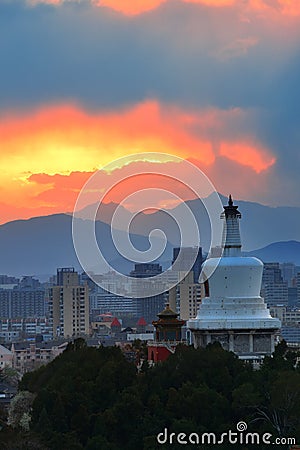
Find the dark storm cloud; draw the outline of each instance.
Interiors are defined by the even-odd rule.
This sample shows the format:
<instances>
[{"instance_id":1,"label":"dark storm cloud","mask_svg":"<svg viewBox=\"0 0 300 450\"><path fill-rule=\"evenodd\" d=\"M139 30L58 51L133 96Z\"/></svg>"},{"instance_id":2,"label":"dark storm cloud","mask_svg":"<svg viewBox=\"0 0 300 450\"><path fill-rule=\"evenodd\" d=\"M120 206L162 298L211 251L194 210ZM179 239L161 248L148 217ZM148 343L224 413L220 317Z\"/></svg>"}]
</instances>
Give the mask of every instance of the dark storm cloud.
<instances>
[{"instance_id":1,"label":"dark storm cloud","mask_svg":"<svg viewBox=\"0 0 300 450\"><path fill-rule=\"evenodd\" d=\"M231 8L222 11L223 22L219 21L220 11L214 8L170 2L156 10L132 19L105 8L92 7L87 1L83 4L68 3L59 7L44 5L28 8L20 1L0 4L1 42L0 52L1 64L1 108L33 105L51 101L58 102L74 99L91 108L116 106L136 102L149 97L196 107L210 105L226 108L233 106L249 107L266 106L272 88L268 76L272 72L266 57L270 50L259 43L247 46L253 32L252 26L240 22L238 11Z\"/></svg>"}]
</instances>

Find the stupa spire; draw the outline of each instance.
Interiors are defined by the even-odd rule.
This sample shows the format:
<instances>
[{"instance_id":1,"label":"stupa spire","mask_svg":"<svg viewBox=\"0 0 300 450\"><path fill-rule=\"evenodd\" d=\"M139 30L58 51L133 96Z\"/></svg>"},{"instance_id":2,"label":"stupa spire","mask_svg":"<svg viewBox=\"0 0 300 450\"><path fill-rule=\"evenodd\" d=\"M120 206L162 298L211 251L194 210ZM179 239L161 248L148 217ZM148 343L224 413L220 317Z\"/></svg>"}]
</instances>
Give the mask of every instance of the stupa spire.
<instances>
[{"instance_id":1,"label":"stupa spire","mask_svg":"<svg viewBox=\"0 0 300 450\"><path fill-rule=\"evenodd\" d=\"M222 214L221 213L221 218L225 219L224 226L223 240L224 244L224 250L223 257L230 256L240 256L241 252L241 240L239 226L239 219L241 218L241 214L238 210L238 206L234 205L231 194L230 193L228 200L228 206L224 206L224 210Z\"/></svg>"}]
</instances>

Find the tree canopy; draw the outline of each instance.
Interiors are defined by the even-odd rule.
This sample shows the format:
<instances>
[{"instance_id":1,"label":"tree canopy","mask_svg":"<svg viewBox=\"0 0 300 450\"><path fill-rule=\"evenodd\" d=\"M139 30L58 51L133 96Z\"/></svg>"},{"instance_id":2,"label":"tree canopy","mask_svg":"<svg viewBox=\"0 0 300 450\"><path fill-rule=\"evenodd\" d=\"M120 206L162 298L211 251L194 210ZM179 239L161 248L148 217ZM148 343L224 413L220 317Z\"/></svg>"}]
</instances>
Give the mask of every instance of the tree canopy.
<instances>
[{"instance_id":1,"label":"tree canopy","mask_svg":"<svg viewBox=\"0 0 300 450\"><path fill-rule=\"evenodd\" d=\"M125 359L120 349L114 347L88 348L85 343L75 341L66 351L49 364L33 372L25 374L19 386L21 391L32 392L34 400L31 407L28 433L38 438L45 448L56 450L66 449L111 450L155 449L163 447L157 443L157 435L167 429L169 433L215 433L219 435L230 429L236 431L236 424L241 421L247 422L249 432L270 433L274 437L295 437L300 443L300 371L295 366L295 357L285 348L279 347L273 358L267 358L261 369L256 371L249 365L242 362L232 353L224 351L217 343L202 350L182 345L165 362L150 368L143 364L141 372L137 371L135 365ZM182 448L180 443L162 446L173 449ZM232 444L222 444L221 449L232 448ZM248 449L248 446L236 444L234 448ZM258 447L252 444L249 449L265 447L261 443ZM195 448L195 445L185 445L184 448ZM212 448L211 444L200 448ZM289 448L283 445L276 448Z\"/></svg>"}]
</instances>

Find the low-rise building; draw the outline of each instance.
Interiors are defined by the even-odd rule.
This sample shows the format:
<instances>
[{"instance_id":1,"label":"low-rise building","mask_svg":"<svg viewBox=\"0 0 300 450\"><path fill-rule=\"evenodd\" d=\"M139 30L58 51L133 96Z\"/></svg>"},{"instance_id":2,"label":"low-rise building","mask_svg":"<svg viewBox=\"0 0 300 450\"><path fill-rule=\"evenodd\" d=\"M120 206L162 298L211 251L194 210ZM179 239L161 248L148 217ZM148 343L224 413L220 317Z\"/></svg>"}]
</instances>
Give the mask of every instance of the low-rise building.
<instances>
[{"instance_id":1,"label":"low-rise building","mask_svg":"<svg viewBox=\"0 0 300 450\"><path fill-rule=\"evenodd\" d=\"M0 370L2 370L6 367L12 367L12 365L13 355L11 351L4 346L2 345L0 345Z\"/></svg>"},{"instance_id":2,"label":"low-rise building","mask_svg":"<svg viewBox=\"0 0 300 450\"><path fill-rule=\"evenodd\" d=\"M68 341L63 341L54 341L34 343L30 342L14 343L12 345L11 350L13 358L12 359L12 366L17 370L22 373L28 372L36 369L42 365L46 364L53 360L56 356L60 355L66 348L68 344Z\"/></svg>"},{"instance_id":3,"label":"low-rise building","mask_svg":"<svg viewBox=\"0 0 300 450\"><path fill-rule=\"evenodd\" d=\"M17 388L5 382L0 382L0 403L1 407L8 409L11 401L16 394L17 392Z\"/></svg>"}]
</instances>

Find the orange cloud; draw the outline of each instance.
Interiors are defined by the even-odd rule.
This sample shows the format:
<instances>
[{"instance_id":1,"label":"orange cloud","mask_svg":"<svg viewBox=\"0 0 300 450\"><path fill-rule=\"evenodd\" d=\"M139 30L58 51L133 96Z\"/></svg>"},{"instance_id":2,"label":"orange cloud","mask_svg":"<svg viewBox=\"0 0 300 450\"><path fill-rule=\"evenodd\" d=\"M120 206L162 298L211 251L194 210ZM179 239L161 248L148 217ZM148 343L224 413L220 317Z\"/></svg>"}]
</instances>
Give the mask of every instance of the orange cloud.
<instances>
[{"instance_id":1,"label":"orange cloud","mask_svg":"<svg viewBox=\"0 0 300 450\"><path fill-rule=\"evenodd\" d=\"M300 5L299 0L278 0L275 2L267 2L264 0L246 0L243 4L238 0L180 0L184 3L190 3L202 5L209 7L219 8L228 7L238 7L240 11L245 10L243 11L277 14L277 15L296 16L300 15ZM95 6L109 8L128 16L135 16L155 9L170 0L90 0L91 4ZM35 6L41 3L58 6L75 0L27 0L27 5Z\"/></svg>"},{"instance_id":2,"label":"orange cloud","mask_svg":"<svg viewBox=\"0 0 300 450\"><path fill-rule=\"evenodd\" d=\"M40 214L72 210L79 191L92 172L116 160L113 170L109 176L117 173L118 159L127 155L146 152L161 152L186 158L194 157L205 171L213 167L220 155L241 165L250 167L251 172L259 173L274 164L275 159L269 150L242 137L236 137L240 121L245 121L246 112L239 109L224 111L211 108L203 111L184 110L174 106L161 104L155 101L147 101L132 107L114 112L88 113L72 105L53 106L34 111L30 114L23 114L0 117L0 138L1 146L0 161L2 172L0 183L0 195L2 199L9 199L9 204L14 205L17 217L27 217ZM135 182L128 182L128 186L111 193L105 201L119 201L120 195L135 188ZM12 207L5 207L2 212L2 221L12 219ZM160 158L160 162L172 160L172 156ZM229 138L231 132L236 136L234 142ZM144 180L138 179L139 187L143 186ZM151 180L156 186L158 180ZM186 193L181 195L190 196Z\"/></svg>"},{"instance_id":3,"label":"orange cloud","mask_svg":"<svg viewBox=\"0 0 300 450\"><path fill-rule=\"evenodd\" d=\"M86 199L84 206L99 202L104 195L102 202L106 204L111 202L120 203L124 201L124 205L130 210L135 211L142 209L147 202L144 201L146 197L153 201L155 196L155 206L164 203L177 203L181 200L191 199L195 197L194 191L186 184L179 180L183 176L189 180L187 170L190 168L183 163L176 161L164 162L134 161L129 164L125 165L110 172L104 170L100 170L97 175L97 180L91 189L87 190ZM51 206L58 208L59 211L69 211L73 210L75 202L80 191L93 173L91 172L73 172L68 175L54 174L56 175L50 175L42 173L38 174L32 174L28 179L29 182L39 184L46 187L46 190L33 197L33 201L41 200ZM131 204L127 197L138 192L142 192L140 199L140 203ZM167 192L173 193L180 198L175 201L171 193L169 200L164 192L163 194L158 190L163 190ZM205 197L211 192L205 183L202 192ZM171 175L167 176L158 173L162 169ZM150 193L146 190L153 189ZM158 192L153 192L154 188ZM200 180L197 181L199 186Z\"/></svg>"},{"instance_id":4,"label":"orange cloud","mask_svg":"<svg viewBox=\"0 0 300 450\"><path fill-rule=\"evenodd\" d=\"M237 6L242 11L263 12L280 15L297 16L300 14L300 5L299 0L277 0L274 4L271 2L266 2L263 0L248 0L241 5L240 0L182 0L183 3L189 3L203 5L209 7L220 8ZM129 16L133 16L144 13L157 8L157 7L169 0L94 0L93 4L100 7L105 6ZM57 4L65 0L40 0L45 2Z\"/></svg>"},{"instance_id":5,"label":"orange cloud","mask_svg":"<svg viewBox=\"0 0 300 450\"><path fill-rule=\"evenodd\" d=\"M254 10L265 11L271 11L283 14L292 15L296 16L300 14L300 7L299 0L278 0L275 2L266 2L263 0L249 0L249 7Z\"/></svg>"},{"instance_id":6,"label":"orange cloud","mask_svg":"<svg viewBox=\"0 0 300 450\"><path fill-rule=\"evenodd\" d=\"M64 0L27 0L27 3L32 6L35 6L42 3L43 4L55 5L57 6L62 4L63 2L64 4Z\"/></svg>"},{"instance_id":7,"label":"orange cloud","mask_svg":"<svg viewBox=\"0 0 300 450\"><path fill-rule=\"evenodd\" d=\"M62 174L49 175L44 173L34 174L28 177L28 182L39 186L39 185L46 188L43 190L32 197L32 202L36 204L40 204L56 211L63 212L72 211L78 195L83 186L94 172L72 172L68 175L60 175Z\"/></svg>"},{"instance_id":8,"label":"orange cloud","mask_svg":"<svg viewBox=\"0 0 300 450\"><path fill-rule=\"evenodd\" d=\"M281 11L285 14L292 15L297 16L295 15L300 15L300 4L298 0L279 0L280 5L281 7Z\"/></svg>"},{"instance_id":9,"label":"orange cloud","mask_svg":"<svg viewBox=\"0 0 300 450\"><path fill-rule=\"evenodd\" d=\"M108 0L95 0L94 3L95 5L100 7L105 6L115 10L129 16L137 15L155 9L168 0ZM210 7L222 7L231 6L235 4L237 0L181 0L185 3L192 3L201 4Z\"/></svg>"},{"instance_id":10,"label":"orange cloud","mask_svg":"<svg viewBox=\"0 0 300 450\"><path fill-rule=\"evenodd\" d=\"M88 114L76 107L70 105L45 108L37 111L27 116L11 116L0 119L0 137L3 150L0 156L0 161L7 170L22 173L30 172L63 173L74 171L88 171L93 170L127 154L135 154L141 152L163 152L187 157L192 151L203 163L210 164L214 161L214 155L211 144L208 139L204 139L192 133L185 122L185 114L180 109L165 107L154 101L148 101L131 108L114 113L110 112L104 112L100 114Z\"/></svg>"},{"instance_id":11,"label":"orange cloud","mask_svg":"<svg viewBox=\"0 0 300 450\"><path fill-rule=\"evenodd\" d=\"M155 9L168 0L103 0L95 0L94 4L101 7L104 6L111 8L126 15L132 16L146 12ZM232 6L237 0L182 0L183 2L188 3L196 3L206 5L206 6L217 7Z\"/></svg>"},{"instance_id":12,"label":"orange cloud","mask_svg":"<svg viewBox=\"0 0 300 450\"><path fill-rule=\"evenodd\" d=\"M88 211L90 203L100 205L97 218L110 223L116 205L121 204L128 210L133 212L142 211L146 207L154 204L158 208L171 208L176 206L181 200L192 200L196 196L189 186L179 181L183 176L186 180L188 167L184 163L168 162L163 163L163 169L172 174L173 178L149 175L150 172L160 170L162 163L156 163L144 161L138 161L117 169L109 173L102 171L97 175L97 185L99 189L94 189L86 194L85 203L82 207L86 206ZM191 162L202 170L213 182L217 191L227 194L232 192L236 198L263 201L261 193L268 192L272 183L272 170L256 172L248 165L243 165L224 156L219 156L211 166L205 166L195 159L190 158ZM78 194L85 182L93 174L75 172L68 175L61 175L33 174L29 180L47 186L47 190L32 199L33 204L39 202L48 203L48 211L44 208L45 214L73 210ZM203 186L202 195L207 196L211 192L207 190L207 186ZM133 170L140 175L131 176ZM27 211L28 217L32 216L32 211ZM173 192L179 199L174 199ZM164 193L156 190L164 189ZM194 180L190 180L192 186ZM134 193L134 199L130 197ZM125 212L125 218L129 214ZM83 212L82 217L86 217Z\"/></svg>"},{"instance_id":13,"label":"orange cloud","mask_svg":"<svg viewBox=\"0 0 300 450\"><path fill-rule=\"evenodd\" d=\"M265 149L260 146L255 145L250 143L242 142L223 142L220 146L220 155L224 156L242 165L249 166L258 173L267 169L275 163L276 159Z\"/></svg>"},{"instance_id":14,"label":"orange cloud","mask_svg":"<svg viewBox=\"0 0 300 450\"><path fill-rule=\"evenodd\" d=\"M235 4L236 2L236 0L182 0L186 3L196 3L201 4L212 7L220 7L231 6Z\"/></svg>"},{"instance_id":15,"label":"orange cloud","mask_svg":"<svg viewBox=\"0 0 300 450\"><path fill-rule=\"evenodd\" d=\"M155 9L167 0L107 0L97 0L93 3L97 6L101 7L105 6L127 15L132 16L146 12Z\"/></svg>"}]
</instances>

